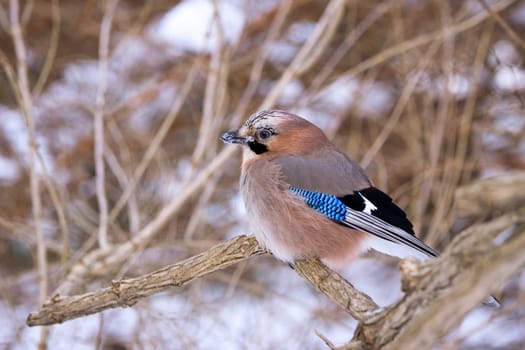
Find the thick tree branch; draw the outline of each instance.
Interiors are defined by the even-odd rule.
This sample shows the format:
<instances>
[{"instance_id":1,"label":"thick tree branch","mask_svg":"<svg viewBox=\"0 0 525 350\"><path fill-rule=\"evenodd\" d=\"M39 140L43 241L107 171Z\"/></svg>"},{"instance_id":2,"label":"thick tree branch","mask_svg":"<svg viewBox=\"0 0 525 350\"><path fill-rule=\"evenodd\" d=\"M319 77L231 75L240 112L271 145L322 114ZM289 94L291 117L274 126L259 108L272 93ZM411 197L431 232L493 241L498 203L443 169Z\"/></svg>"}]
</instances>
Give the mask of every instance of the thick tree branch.
<instances>
[{"instance_id":1,"label":"thick tree branch","mask_svg":"<svg viewBox=\"0 0 525 350\"><path fill-rule=\"evenodd\" d=\"M88 315L112 308L130 306L136 303L140 299L173 287L180 287L195 279L210 273L230 266L255 255L263 254L264 250L260 248L254 237L240 236L229 241L219 244L200 254L189 258L178 263L139 277L114 281L111 286L97 291L73 296L64 296L56 295L43 305L41 310L30 314L27 319L27 325L32 326L53 324Z\"/></svg>"},{"instance_id":2,"label":"thick tree branch","mask_svg":"<svg viewBox=\"0 0 525 350\"><path fill-rule=\"evenodd\" d=\"M193 280L215 271L226 268L241 261L265 252L258 244L254 236L239 236L228 241L217 245L202 253L156 271L139 277L114 281L111 286L97 291L73 296L64 296L56 295L43 305L42 309L29 315L27 321L28 326L51 325L113 308L131 306L142 298L164 291L173 287L180 287ZM370 297L356 289L341 276L324 265L317 259L309 259L302 261L298 261L294 267L298 273L346 310L359 321L365 320L368 312L375 310L377 306Z\"/></svg>"},{"instance_id":3,"label":"thick tree branch","mask_svg":"<svg viewBox=\"0 0 525 350\"><path fill-rule=\"evenodd\" d=\"M525 248L525 207L514 212L500 217L490 222L477 225L467 230L454 239L440 258L421 264L409 259L404 260L401 265L403 273L403 287L406 293L403 299L383 312L362 323L352 342L341 348L350 348L355 342L364 343L370 348L413 349L429 348L461 321L468 312L477 306L493 292L502 286L507 280L525 267L525 256L522 252Z\"/></svg>"},{"instance_id":4,"label":"thick tree branch","mask_svg":"<svg viewBox=\"0 0 525 350\"><path fill-rule=\"evenodd\" d=\"M375 310L379 308L377 304L367 295L354 288L351 284L336 272L327 267L317 259L309 259L296 262L294 266L296 272L311 283L319 290L344 309L357 320L361 322L367 320Z\"/></svg>"},{"instance_id":5,"label":"thick tree branch","mask_svg":"<svg viewBox=\"0 0 525 350\"><path fill-rule=\"evenodd\" d=\"M525 266L525 209L502 217L485 224L477 225L474 229L470 229L453 242L451 249L447 250L442 261L429 269L421 280L420 288L407 296L402 304L414 309L411 318L399 328L395 329L398 333L388 347L390 349L419 349L432 348L435 343L457 326L468 312L480 305L490 292L494 292L512 277L520 272ZM390 319L396 319L402 312L398 312ZM393 330L395 324L389 324L388 328Z\"/></svg>"},{"instance_id":6,"label":"thick tree branch","mask_svg":"<svg viewBox=\"0 0 525 350\"><path fill-rule=\"evenodd\" d=\"M456 214L459 218L463 218L484 216L491 214L505 212L519 207L525 205L525 171L512 171L493 178L481 179L458 189L455 193L455 202Z\"/></svg>"}]
</instances>

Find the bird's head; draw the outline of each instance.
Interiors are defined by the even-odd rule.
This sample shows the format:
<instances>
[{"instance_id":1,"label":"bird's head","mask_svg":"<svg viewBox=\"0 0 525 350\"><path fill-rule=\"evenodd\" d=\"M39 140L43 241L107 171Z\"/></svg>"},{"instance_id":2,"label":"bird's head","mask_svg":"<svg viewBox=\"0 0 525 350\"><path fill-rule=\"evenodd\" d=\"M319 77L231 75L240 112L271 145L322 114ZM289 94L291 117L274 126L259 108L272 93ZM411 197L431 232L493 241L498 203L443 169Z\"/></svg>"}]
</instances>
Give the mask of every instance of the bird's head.
<instances>
[{"instance_id":1,"label":"bird's head","mask_svg":"<svg viewBox=\"0 0 525 350\"><path fill-rule=\"evenodd\" d=\"M303 156L311 153L329 142L327 138L324 134L318 127L306 120L296 115L287 112L276 110L266 110L251 115L247 121L237 130L224 133L220 138L223 142L231 144L239 144L245 146L245 156L250 157L289 155Z\"/></svg>"}]
</instances>

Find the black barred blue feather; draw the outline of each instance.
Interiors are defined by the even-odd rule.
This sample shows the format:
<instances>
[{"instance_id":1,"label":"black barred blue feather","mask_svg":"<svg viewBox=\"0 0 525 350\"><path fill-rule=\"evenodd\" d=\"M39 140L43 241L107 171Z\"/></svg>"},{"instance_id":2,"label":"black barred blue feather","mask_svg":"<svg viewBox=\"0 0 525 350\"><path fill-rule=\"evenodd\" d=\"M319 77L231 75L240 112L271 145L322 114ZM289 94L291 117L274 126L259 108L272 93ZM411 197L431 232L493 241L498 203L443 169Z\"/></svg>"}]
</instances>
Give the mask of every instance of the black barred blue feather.
<instances>
[{"instance_id":1,"label":"black barred blue feather","mask_svg":"<svg viewBox=\"0 0 525 350\"><path fill-rule=\"evenodd\" d=\"M296 194L304 198L308 206L316 210L322 214L333 220L338 221L344 221L347 211L345 204L339 200L336 196L327 194L300 189L291 186L290 190Z\"/></svg>"}]
</instances>

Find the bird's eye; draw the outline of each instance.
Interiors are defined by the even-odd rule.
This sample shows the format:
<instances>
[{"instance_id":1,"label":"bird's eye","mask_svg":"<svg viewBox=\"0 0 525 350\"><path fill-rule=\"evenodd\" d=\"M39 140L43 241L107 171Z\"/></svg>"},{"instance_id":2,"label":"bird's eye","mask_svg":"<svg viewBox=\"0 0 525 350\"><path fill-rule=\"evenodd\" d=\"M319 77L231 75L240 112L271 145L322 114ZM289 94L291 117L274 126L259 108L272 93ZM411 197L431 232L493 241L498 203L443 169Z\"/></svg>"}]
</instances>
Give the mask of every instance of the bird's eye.
<instances>
[{"instance_id":1,"label":"bird's eye","mask_svg":"<svg viewBox=\"0 0 525 350\"><path fill-rule=\"evenodd\" d=\"M260 131L259 131L258 135L261 140L264 140L270 138L272 136L272 132L270 130L264 129Z\"/></svg>"}]
</instances>

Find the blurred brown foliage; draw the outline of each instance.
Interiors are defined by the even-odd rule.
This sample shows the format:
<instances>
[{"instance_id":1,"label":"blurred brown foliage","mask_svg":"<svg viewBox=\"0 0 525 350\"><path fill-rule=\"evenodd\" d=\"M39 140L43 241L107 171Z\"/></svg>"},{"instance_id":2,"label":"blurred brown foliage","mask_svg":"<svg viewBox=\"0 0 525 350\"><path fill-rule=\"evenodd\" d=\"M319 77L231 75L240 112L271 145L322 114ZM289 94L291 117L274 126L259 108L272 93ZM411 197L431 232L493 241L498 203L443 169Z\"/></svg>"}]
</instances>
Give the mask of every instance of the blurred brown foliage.
<instances>
[{"instance_id":1,"label":"blurred brown foliage","mask_svg":"<svg viewBox=\"0 0 525 350\"><path fill-rule=\"evenodd\" d=\"M93 122L101 79L108 83L103 106L104 190L109 212L108 239L114 250L138 237L136 245L120 254L113 264L75 276L82 282L70 282L66 291L88 289L122 275L135 275L191 255L215 243L247 221L237 211L238 154L209 169L210 163L224 150L218 139L220 132L238 126L248 115L258 110L289 70L296 57L330 2L297 0L281 2L235 1L245 14L245 24L237 41L223 40L208 52L176 49L152 35L154 24L179 2L120 0L112 17L107 15L111 1L8 1L0 4L0 113L6 121L0 136L0 156L15 163L16 175L0 179L0 271L7 280L0 285L2 295L13 305L19 304L21 295L36 299L34 292L20 292L26 283L38 284L38 238L34 233L35 221L41 221L50 294L74 273L74 269L87 255L94 266L105 253L99 245L100 220ZM525 1L498 1L491 3L493 13L486 12L483 1L347 1L336 27L322 51L309 55L314 61L295 70L270 107L295 111L318 122L349 155L363 162L377 186L386 191L408 212L420 237L437 248L444 248L454 235L478 217L458 221L454 208L455 189L482 177L525 168L525 104L524 99ZM24 125L24 114L34 119L37 149L43 158L34 171L42 204L42 216L34 218L30 160L26 136L16 125ZM211 276L210 281L235 288L241 282L249 293L264 294L265 287L251 272L257 268L243 265L230 273ZM106 75L100 75L101 24L105 19L111 22ZM16 3L27 59L21 62L13 32L12 10ZM20 70L27 72L32 108L24 113ZM157 221L163 210L172 205L169 218ZM199 177L207 168L210 173L200 182ZM120 200L123 210L113 211Z\"/></svg>"}]
</instances>

